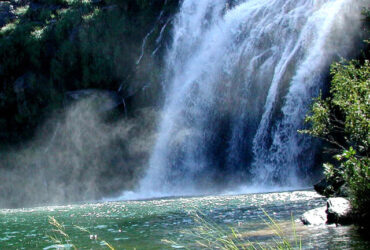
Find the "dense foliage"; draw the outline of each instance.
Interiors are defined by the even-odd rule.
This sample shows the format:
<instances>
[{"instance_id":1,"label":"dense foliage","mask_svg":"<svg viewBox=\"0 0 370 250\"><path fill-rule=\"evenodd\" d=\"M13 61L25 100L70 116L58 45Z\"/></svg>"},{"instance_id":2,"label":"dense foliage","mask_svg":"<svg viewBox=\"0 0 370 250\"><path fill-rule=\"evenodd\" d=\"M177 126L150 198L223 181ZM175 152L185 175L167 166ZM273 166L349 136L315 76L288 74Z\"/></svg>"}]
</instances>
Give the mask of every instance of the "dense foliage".
<instances>
[{"instance_id":1,"label":"dense foliage","mask_svg":"<svg viewBox=\"0 0 370 250\"><path fill-rule=\"evenodd\" d=\"M303 132L325 140L330 146L329 151L334 157L336 162L323 164L327 180L332 185L328 188L335 189L344 186L348 189L349 195L352 199L352 204L359 215L369 217L368 208L370 205L370 153L369 149L370 141L370 72L369 51L368 46L363 53L360 60L344 61L332 65L331 72L332 78L329 97L325 99L321 96L316 99L312 107L312 113L305 120L311 124L311 128ZM369 22L370 16L369 11L365 11L367 25ZM326 190L327 194L335 193L335 190Z\"/></svg>"},{"instance_id":2,"label":"dense foliage","mask_svg":"<svg viewBox=\"0 0 370 250\"><path fill-rule=\"evenodd\" d=\"M370 199L370 172L368 167L370 162L369 155L370 131L370 65L369 61L365 61L363 65L358 65L357 61L351 61L347 63L335 63L332 67L332 72L333 78L331 88L331 97L324 99L321 97L317 98L312 108L312 115L308 116L306 120L312 124L312 129L306 132L313 136L320 137L334 146L335 158L339 161L339 165L325 164L325 172L328 178L333 180L337 183L343 182L347 183L350 190L356 201L363 203L362 199ZM359 207L364 206L360 204L355 204ZM364 202L370 204L369 201Z\"/></svg>"},{"instance_id":3,"label":"dense foliage","mask_svg":"<svg viewBox=\"0 0 370 250\"><path fill-rule=\"evenodd\" d=\"M153 0L10 0L0 2L0 207L14 207L98 199L124 189L132 189L142 173L152 141L150 136L155 124L154 105L160 93L160 72L163 57L169 38L172 18L178 7L178 1Z\"/></svg>"},{"instance_id":4,"label":"dense foliage","mask_svg":"<svg viewBox=\"0 0 370 250\"><path fill-rule=\"evenodd\" d=\"M156 1L142 0L118 1L112 0L27 0L17 1L1 1L0 9L0 142L5 143L21 141L31 136L35 128L50 111L60 108L65 104L65 92L70 91L91 88L119 91L123 98L136 94L145 84L158 82L159 57L152 57L151 52L158 47L163 50L165 45L156 40L167 21L177 6L176 1L154 0ZM151 30L153 31L148 38L144 48L142 45L144 38ZM143 60L137 61L143 53ZM153 90L152 94L159 91Z\"/></svg>"}]
</instances>

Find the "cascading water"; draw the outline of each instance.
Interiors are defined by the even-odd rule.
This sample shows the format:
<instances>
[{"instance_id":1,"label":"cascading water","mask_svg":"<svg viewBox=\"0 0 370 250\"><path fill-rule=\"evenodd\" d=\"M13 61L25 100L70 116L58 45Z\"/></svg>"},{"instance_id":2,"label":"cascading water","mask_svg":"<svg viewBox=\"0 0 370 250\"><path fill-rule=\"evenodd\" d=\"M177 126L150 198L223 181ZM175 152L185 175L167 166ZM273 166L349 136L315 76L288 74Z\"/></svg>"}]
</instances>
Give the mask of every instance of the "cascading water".
<instances>
[{"instance_id":1,"label":"cascading water","mask_svg":"<svg viewBox=\"0 0 370 250\"><path fill-rule=\"evenodd\" d=\"M157 138L145 177L141 180L137 198L167 195L203 194L227 187L230 183L269 186L277 185L296 186L313 164L314 147L310 139L296 132L302 127L304 118L313 97L317 96L325 81L330 63L333 59L346 56L354 46L354 41L360 25L359 8L364 1L348 0L241 0L237 1L215 0L184 0L174 23L173 42L166 59L167 63L164 84L166 97Z\"/></svg>"}]
</instances>

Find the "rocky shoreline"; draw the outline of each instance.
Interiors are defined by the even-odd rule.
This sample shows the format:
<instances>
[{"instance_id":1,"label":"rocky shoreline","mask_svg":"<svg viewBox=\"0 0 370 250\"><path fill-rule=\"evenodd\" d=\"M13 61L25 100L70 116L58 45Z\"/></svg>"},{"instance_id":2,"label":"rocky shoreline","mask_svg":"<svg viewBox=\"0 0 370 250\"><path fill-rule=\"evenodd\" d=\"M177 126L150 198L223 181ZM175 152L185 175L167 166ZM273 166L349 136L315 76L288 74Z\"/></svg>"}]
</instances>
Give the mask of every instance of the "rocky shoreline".
<instances>
[{"instance_id":1,"label":"rocky shoreline","mask_svg":"<svg viewBox=\"0 0 370 250\"><path fill-rule=\"evenodd\" d=\"M313 209L306 212L301 216L301 220L304 225L311 225L316 226L330 224L343 225L347 225L355 223L355 217L351 206L350 201L342 197L337 197L335 198L329 198L327 201L327 205L325 206Z\"/></svg>"}]
</instances>

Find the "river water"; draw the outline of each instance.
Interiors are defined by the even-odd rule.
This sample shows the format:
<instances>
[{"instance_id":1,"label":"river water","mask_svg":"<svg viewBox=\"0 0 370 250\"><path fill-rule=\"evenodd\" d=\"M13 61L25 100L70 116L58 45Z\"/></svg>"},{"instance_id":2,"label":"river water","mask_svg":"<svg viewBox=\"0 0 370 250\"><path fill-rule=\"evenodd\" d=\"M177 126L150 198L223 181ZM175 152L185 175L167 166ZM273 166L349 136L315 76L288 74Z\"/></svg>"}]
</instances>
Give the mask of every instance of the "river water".
<instances>
[{"instance_id":1,"label":"river water","mask_svg":"<svg viewBox=\"0 0 370 250\"><path fill-rule=\"evenodd\" d=\"M298 186L311 183L309 178L314 164L317 147L309 137L296 132L304 127L304 120L313 98L319 95L320 89L325 88L330 64L341 57L346 58L356 46L360 32L361 6L369 6L369 1L359 0L183 0L173 23L172 40L166 56L163 77L164 100L155 145L152 151L147 171L136 192L138 197L152 198L154 193L165 195L196 195L208 193L210 187L221 188L236 185L254 184L269 186Z\"/></svg>"},{"instance_id":2,"label":"river water","mask_svg":"<svg viewBox=\"0 0 370 250\"><path fill-rule=\"evenodd\" d=\"M303 249L369 249L370 244L362 238L361 234L352 226L340 227L333 226L311 227L301 225L298 219L305 210L325 205L325 199L312 191L291 191L286 192L198 197L181 197L150 200L110 202L62 206L51 206L23 209L0 210L0 249L56 249L61 246L68 248L73 244L79 249L108 249L106 242L116 249L162 249L183 248L198 249L202 247L195 241L199 240L198 228L208 226L208 238L212 239L213 235L222 235L226 237L232 234L229 228L235 228L243 242L258 242L272 246L276 236L268 227L270 223L263 211L270 215L281 227L285 237L295 246L295 240L301 238ZM67 236L63 236L54 230L57 228L49 223L50 217L54 217L59 223L64 224L62 230ZM51 237L58 238L62 243L55 242ZM291 220L292 214L296 221L293 226ZM294 237L293 228L298 236Z\"/></svg>"}]
</instances>

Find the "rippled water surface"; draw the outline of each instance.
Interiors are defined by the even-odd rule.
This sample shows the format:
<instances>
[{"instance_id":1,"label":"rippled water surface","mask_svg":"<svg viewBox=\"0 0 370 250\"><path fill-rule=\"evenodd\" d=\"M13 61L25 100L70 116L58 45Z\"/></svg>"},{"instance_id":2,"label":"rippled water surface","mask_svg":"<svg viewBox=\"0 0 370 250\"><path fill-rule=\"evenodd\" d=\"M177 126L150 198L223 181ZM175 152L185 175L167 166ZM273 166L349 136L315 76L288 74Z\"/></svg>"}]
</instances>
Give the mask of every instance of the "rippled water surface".
<instances>
[{"instance_id":1,"label":"rippled water surface","mask_svg":"<svg viewBox=\"0 0 370 250\"><path fill-rule=\"evenodd\" d=\"M80 249L106 249L105 241L117 249L166 249L186 247L193 248L200 248L196 245L194 235L190 232L202 225L195 220L194 213L200 214L206 222L219 227L227 233L227 228L232 227L238 231L246 241L271 242L274 236L263 220L266 219L263 209L281 225L288 238L292 235L291 213L296 219L306 210L325 205L325 200L312 191L296 191L292 192L253 194L230 196L216 196L181 198L171 198L155 200L114 202L80 205L44 207L28 209L0 210L0 249L55 249L59 245L49 237L57 236L67 248L73 244ZM321 248L340 249L347 248L369 249L370 245L362 238L355 228L349 227L324 226L318 228L302 226L296 221L297 234L301 237L304 248L323 249ZM64 231L68 236L70 240L53 231L54 227L49 222L49 216L55 217L56 220L64 225ZM176 242L167 244L166 240Z\"/></svg>"}]
</instances>

